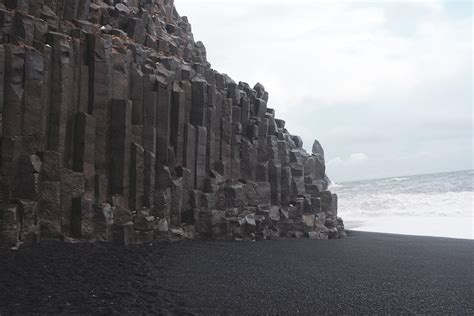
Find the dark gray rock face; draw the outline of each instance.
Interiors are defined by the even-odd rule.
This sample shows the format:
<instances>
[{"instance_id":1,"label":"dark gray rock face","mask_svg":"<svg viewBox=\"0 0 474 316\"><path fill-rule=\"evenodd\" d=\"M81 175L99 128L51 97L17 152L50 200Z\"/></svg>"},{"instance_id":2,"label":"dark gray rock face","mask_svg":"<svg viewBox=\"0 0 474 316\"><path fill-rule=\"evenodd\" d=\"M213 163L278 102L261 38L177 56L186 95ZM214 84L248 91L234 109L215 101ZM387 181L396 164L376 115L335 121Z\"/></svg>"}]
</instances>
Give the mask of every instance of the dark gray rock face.
<instances>
[{"instance_id":1,"label":"dark gray rock face","mask_svg":"<svg viewBox=\"0 0 474 316\"><path fill-rule=\"evenodd\" d=\"M323 157L324 159L324 151L319 141L317 140L315 140L313 144L312 150L312 154L315 155L319 155Z\"/></svg>"},{"instance_id":2,"label":"dark gray rock face","mask_svg":"<svg viewBox=\"0 0 474 316\"><path fill-rule=\"evenodd\" d=\"M75 239L109 241L124 244L141 243L163 238L262 239L280 237L339 238L345 236L343 221L337 217L337 196L329 192L323 150L316 140L311 155L304 150L301 137L289 133L284 120L278 119L269 104L269 94L260 82L253 87L243 81L239 83L211 68L204 43L194 41L187 18L179 16L172 1L156 0L139 1L99 0L0 0L0 247L15 247L47 239Z\"/></svg>"}]
</instances>

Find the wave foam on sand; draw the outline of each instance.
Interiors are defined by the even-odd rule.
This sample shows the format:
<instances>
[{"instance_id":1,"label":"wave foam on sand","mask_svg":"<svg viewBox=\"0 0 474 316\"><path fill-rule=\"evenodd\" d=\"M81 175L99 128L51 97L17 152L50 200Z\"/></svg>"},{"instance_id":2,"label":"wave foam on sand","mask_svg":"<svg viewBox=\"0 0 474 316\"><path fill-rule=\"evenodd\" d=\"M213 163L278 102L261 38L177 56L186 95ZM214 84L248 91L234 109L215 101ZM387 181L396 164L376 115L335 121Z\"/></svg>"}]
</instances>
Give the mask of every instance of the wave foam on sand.
<instances>
[{"instance_id":1,"label":"wave foam on sand","mask_svg":"<svg viewBox=\"0 0 474 316\"><path fill-rule=\"evenodd\" d=\"M340 199L341 216L345 219L346 228L350 230L404 234L474 239L474 233L473 228L474 220L472 212L473 192L448 192L440 194L375 194L353 199Z\"/></svg>"},{"instance_id":2,"label":"wave foam on sand","mask_svg":"<svg viewBox=\"0 0 474 316\"><path fill-rule=\"evenodd\" d=\"M339 215L344 219L346 228L350 230L415 235L474 239L474 193L465 180L472 174L468 172L425 176L417 176L405 178L400 177L388 179L370 180L361 182L345 183L335 189L339 196Z\"/></svg>"}]
</instances>

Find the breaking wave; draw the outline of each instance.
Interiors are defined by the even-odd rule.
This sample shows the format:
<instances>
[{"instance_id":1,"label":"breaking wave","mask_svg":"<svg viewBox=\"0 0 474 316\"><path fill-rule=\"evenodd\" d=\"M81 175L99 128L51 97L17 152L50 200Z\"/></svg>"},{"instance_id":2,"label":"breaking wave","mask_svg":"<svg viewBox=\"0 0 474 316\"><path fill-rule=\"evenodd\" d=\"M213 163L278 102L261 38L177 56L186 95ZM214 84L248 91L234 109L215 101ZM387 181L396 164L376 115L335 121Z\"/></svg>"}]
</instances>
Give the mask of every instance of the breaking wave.
<instances>
[{"instance_id":1,"label":"breaking wave","mask_svg":"<svg viewBox=\"0 0 474 316\"><path fill-rule=\"evenodd\" d=\"M388 182L398 181L396 182L400 181L404 181L410 179L408 178L396 178L398 177L386 180Z\"/></svg>"},{"instance_id":2,"label":"breaking wave","mask_svg":"<svg viewBox=\"0 0 474 316\"><path fill-rule=\"evenodd\" d=\"M339 188L342 188L343 186L334 182L331 182L329 185L329 189L331 190Z\"/></svg>"},{"instance_id":3,"label":"breaking wave","mask_svg":"<svg viewBox=\"0 0 474 316\"><path fill-rule=\"evenodd\" d=\"M347 197L339 199L339 208L342 214L352 217L359 216L363 217L372 216L460 216L467 217L472 216L472 212L474 192L448 192L440 194L432 194L420 193L414 194L402 193L398 194L380 193L369 193L363 196L349 198Z\"/></svg>"},{"instance_id":4,"label":"breaking wave","mask_svg":"<svg viewBox=\"0 0 474 316\"><path fill-rule=\"evenodd\" d=\"M419 234L449 237L474 238L474 203L473 170L467 171L386 179L368 180L346 183L339 187L332 188L339 196L339 215L345 220L347 229L385 232L390 233Z\"/></svg>"}]
</instances>

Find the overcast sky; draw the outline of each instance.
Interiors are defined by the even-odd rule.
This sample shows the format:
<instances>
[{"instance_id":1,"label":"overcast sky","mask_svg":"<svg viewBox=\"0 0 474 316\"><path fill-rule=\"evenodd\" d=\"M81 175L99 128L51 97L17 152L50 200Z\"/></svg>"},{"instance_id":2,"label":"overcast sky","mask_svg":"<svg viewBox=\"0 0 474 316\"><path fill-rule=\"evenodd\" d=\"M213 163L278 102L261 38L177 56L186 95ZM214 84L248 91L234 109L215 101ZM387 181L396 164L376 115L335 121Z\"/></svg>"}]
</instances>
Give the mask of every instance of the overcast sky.
<instances>
[{"instance_id":1,"label":"overcast sky","mask_svg":"<svg viewBox=\"0 0 474 316\"><path fill-rule=\"evenodd\" d=\"M229 75L236 81L245 81L252 85L260 81L270 93L269 106L276 110L277 117L285 119L290 133L302 136L306 148L310 151L314 139L319 139L325 149L329 176L337 181L406 175L455 170L472 169L473 159L472 66L472 1L413 0L409 1L262 0L174 0L181 16L188 16L196 39L204 42L213 68Z\"/></svg>"}]
</instances>

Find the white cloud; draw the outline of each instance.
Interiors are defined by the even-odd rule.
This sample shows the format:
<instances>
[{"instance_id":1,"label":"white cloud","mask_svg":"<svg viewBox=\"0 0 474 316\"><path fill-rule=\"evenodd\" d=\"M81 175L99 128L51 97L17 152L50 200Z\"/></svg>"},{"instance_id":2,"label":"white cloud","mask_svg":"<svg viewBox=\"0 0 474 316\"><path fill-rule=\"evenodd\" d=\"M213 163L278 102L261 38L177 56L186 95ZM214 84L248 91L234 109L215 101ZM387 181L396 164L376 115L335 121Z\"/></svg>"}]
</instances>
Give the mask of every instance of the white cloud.
<instances>
[{"instance_id":1,"label":"white cloud","mask_svg":"<svg viewBox=\"0 0 474 316\"><path fill-rule=\"evenodd\" d=\"M448 10L464 8L452 6L458 1L424 0L397 1L269 0L176 0L178 11L190 17L196 39L202 40L206 45L209 59L215 69L228 74L237 81L246 81L252 85L258 81L264 84L270 94L270 106L276 109L277 116L286 120L288 129L293 133L301 135L306 145L310 147L315 137L322 142L329 157L347 157L333 162L327 169L330 174L337 174L336 178L385 176L387 172L404 174L408 170L427 170L425 165L432 165L432 171L446 169L455 159L460 168L468 168L472 156L465 140L472 133L466 121L472 126L472 52L472 14L453 17ZM343 172L332 168L348 163L350 155L361 151L370 157L370 169L346 166ZM422 161L416 156L420 151L433 152L442 150L445 154L437 160L428 160L415 164L406 159L402 163L393 158L401 156L413 157L412 161Z\"/></svg>"},{"instance_id":2,"label":"white cloud","mask_svg":"<svg viewBox=\"0 0 474 316\"><path fill-rule=\"evenodd\" d=\"M338 167L342 166L346 167L351 166L361 165L367 162L369 159L368 155L364 153L353 153L346 159L345 160L340 157L338 157L331 159L328 163L328 167Z\"/></svg>"},{"instance_id":3,"label":"white cloud","mask_svg":"<svg viewBox=\"0 0 474 316\"><path fill-rule=\"evenodd\" d=\"M341 157L337 157L332 159L327 163L328 168L329 167L336 167L344 164L344 162L342 158Z\"/></svg>"},{"instance_id":4,"label":"white cloud","mask_svg":"<svg viewBox=\"0 0 474 316\"><path fill-rule=\"evenodd\" d=\"M440 75L450 77L461 68L469 57L465 48L460 57L460 44L465 46L467 42L458 40L466 34L466 25L453 25L442 16L442 4L438 1L411 1L408 10L418 11L412 36L407 37L388 27L390 7L386 7L377 2L343 1L248 1L229 1L221 2L207 0L214 4L203 11L195 3L191 20L196 27L198 39L202 37L207 45L210 59L216 68L232 75L239 80L246 80L252 83L262 81L271 93L272 101L285 111L293 108L294 104L311 96L320 106L351 102L355 103L368 102L386 97L393 97L400 93L411 93L415 89ZM213 15L215 23L201 25L200 14ZM446 60L445 64L433 69L433 61ZM183 0L177 3L187 4L190 0ZM250 64L248 68L241 67L242 63ZM222 45L228 40L232 45ZM403 19L396 23L404 24Z\"/></svg>"},{"instance_id":5,"label":"white cloud","mask_svg":"<svg viewBox=\"0 0 474 316\"><path fill-rule=\"evenodd\" d=\"M369 158L366 154L362 153L353 153L355 154L351 154L348 161L349 164L360 164L364 163L369 160Z\"/></svg>"}]
</instances>

